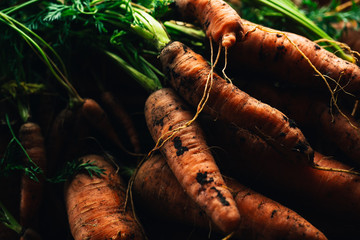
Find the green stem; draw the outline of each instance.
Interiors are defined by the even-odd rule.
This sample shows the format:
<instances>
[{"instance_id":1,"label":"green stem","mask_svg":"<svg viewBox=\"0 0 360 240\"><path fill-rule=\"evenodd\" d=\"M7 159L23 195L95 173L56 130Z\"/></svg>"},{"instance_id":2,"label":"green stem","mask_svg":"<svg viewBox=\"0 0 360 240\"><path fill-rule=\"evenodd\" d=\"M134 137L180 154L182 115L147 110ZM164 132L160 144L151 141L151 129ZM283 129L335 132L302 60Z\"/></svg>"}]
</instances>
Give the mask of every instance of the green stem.
<instances>
[{"instance_id":1,"label":"green stem","mask_svg":"<svg viewBox=\"0 0 360 240\"><path fill-rule=\"evenodd\" d=\"M0 12L2 12L6 14L9 14L22 8L32 4L41 1L39 0L32 0L28 1L18 5L12 6L8 8L1 10Z\"/></svg>"},{"instance_id":2,"label":"green stem","mask_svg":"<svg viewBox=\"0 0 360 240\"><path fill-rule=\"evenodd\" d=\"M130 66L127 62L117 55L108 51L105 51L106 54L116 61L123 70L124 70L133 78L146 90L149 92L153 92L163 87L159 84L161 83L150 78L138 71L134 68Z\"/></svg>"},{"instance_id":3,"label":"green stem","mask_svg":"<svg viewBox=\"0 0 360 240\"><path fill-rule=\"evenodd\" d=\"M11 229L17 233L18 234L20 234L22 230L22 228L21 226L13 216L6 208L0 200L0 219L3 224L7 227Z\"/></svg>"},{"instance_id":4,"label":"green stem","mask_svg":"<svg viewBox=\"0 0 360 240\"><path fill-rule=\"evenodd\" d=\"M106 10L105 13L98 13L97 16L101 17L101 19L106 21L111 24L131 32L143 39L144 41L149 43L159 51L161 51L170 41L169 37L161 24L150 15L144 11L133 7L134 11L134 15L135 19L134 23L125 22L121 20L124 16L115 11L110 10ZM138 25L137 21L143 24L142 25Z\"/></svg>"},{"instance_id":5,"label":"green stem","mask_svg":"<svg viewBox=\"0 0 360 240\"><path fill-rule=\"evenodd\" d=\"M6 24L20 34L24 39L30 46L39 56L44 62L47 66L53 75L58 81L67 91L70 97L70 106L75 102L82 102L82 99L65 76L42 48L35 40L36 39L43 45L51 51L60 62L64 70L65 66L60 57L52 47L44 40L41 37L21 23L0 11L0 21ZM30 33L29 35L23 31L24 30ZM30 37L31 34L34 38Z\"/></svg>"},{"instance_id":6,"label":"green stem","mask_svg":"<svg viewBox=\"0 0 360 240\"><path fill-rule=\"evenodd\" d=\"M170 21L166 21L165 23L164 21L164 25L167 29L174 30L180 32L190 38L192 38L198 40L204 40L206 36L203 30L196 29L182 25L176 24L176 22Z\"/></svg>"},{"instance_id":7,"label":"green stem","mask_svg":"<svg viewBox=\"0 0 360 240\"><path fill-rule=\"evenodd\" d=\"M15 141L21 149L30 163L31 164L35 167L35 169L40 171L41 174L42 172L42 170L38 167L36 163L34 163L28 154L26 150L16 136L11 126L9 118L7 114L5 116L8 127L12 136L12 140L10 141ZM36 174L32 174L32 176L35 181L39 181L37 177L36 178Z\"/></svg>"},{"instance_id":8,"label":"green stem","mask_svg":"<svg viewBox=\"0 0 360 240\"><path fill-rule=\"evenodd\" d=\"M135 13L135 17L144 24L147 29L155 35L156 39L154 39L155 43L156 49L160 51L170 42L170 39L167 33L162 25L155 19L149 14L142 10L137 8L134 8Z\"/></svg>"}]
</instances>

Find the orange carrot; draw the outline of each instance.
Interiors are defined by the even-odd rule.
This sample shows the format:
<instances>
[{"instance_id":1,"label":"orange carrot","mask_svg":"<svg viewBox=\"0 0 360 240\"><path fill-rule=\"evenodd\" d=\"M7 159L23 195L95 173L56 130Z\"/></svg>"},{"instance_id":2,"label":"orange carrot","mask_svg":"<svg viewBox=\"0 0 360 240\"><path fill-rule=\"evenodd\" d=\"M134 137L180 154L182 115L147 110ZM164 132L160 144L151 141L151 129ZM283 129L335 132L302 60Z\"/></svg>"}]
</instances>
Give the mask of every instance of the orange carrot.
<instances>
[{"instance_id":1,"label":"orange carrot","mask_svg":"<svg viewBox=\"0 0 360 240\"><path fill-rule=\"evenodd\" d=\"M161 151L166 155L168 164L181 185L192 199L202 208L219 228L226 233L229 233L238 227L240 220L240 216L235 204L234 200L226 186L222 177L220 171L211 154L206 144L201 128L194 122L190 125L177 131L167 142L163 140L168 137L168 131L179 128L192 119L192 113L172 89L164 88L151 94L148 98L145 104L145 116L147 124L153 139L163 144Z\"/></svg>"},{"instance_id":2,"label":"orange carrot","mask_svg":"<svg viewBox=\"0 0 360 240\"><path fill-rule=\"evenodd\" d=\"M131 118L124 108L122 104L115 97L111 92L107 91L101 93L101 99L105 106L106 107L108 108L110 113L112 113L121 124L122 125L124 130L127 131L127 134L132 145L135 153L140 153L141 151L139 136Z\"/></svg>"},{"instance_id":3,"label":"orange carrot","mask_svg":"<svg viewBox=\"0 0 360 240\"><path fill-rule=\"evenodd\" d=\"M347 115L347 119L338 113L336 109L332 109L320 99L318 99L305 93L291 91L287 90L285 91L256 83L256 86L252 86L246 90L259 99L287 113L289 117L293 118L301 126L311 126L314 128L318 129L319 133L334 143L349 157L356 163L359 164L360 154L360 131L359 133L360 125L350 114L347 114L344 110L343 113Z\"/></svg>"},{"instance_id":4,"label":"orange carrot","mask_svg":"<svg viewBox=\"0 0 360 240\"><path fill-rule=\"evenodd\" d=\"M39 216L38 216L40 207L42 202L44 187L44 178L42 175L38 176L39 182L34 181L27 176L23 174L21 186L20 211L20 223L24 228L33 227L37 228L38 221ZM47 161L45 148L44 143L44 138L43 138L40 126L38 124L31 122L27 122L22 125L19 130L19 139L31 160L44 172L46 171ZM28 162L27 157L24 162Z\"/></svg>"},{"instance_id":5,"label":"orange carrot","mask_svg":"<svg viewBox=\"0 0 360 240\"><path fill-rule=\"evenodd\" d=\"M63 162L63 154L68 144L70 139L73 139L74 130L74 126L77 118L76 114L77 110L66 107L61 111L57 115L54 120L51 127L47 141L48 159L48 172L51 176L55 174L59 166L62 166Z\"/></svg>"},{"instance_id":6,"label":"orange carrot","mask_svg":"<svg viewBox=\"0 0 360 240\"><path fill-rule=\"evenodd\" d=\"M293 83L298 85L312 87L324 87L326 91L330 90L325 85L324 79L320 78L319 73L323 74L332 89L336 87L339 89L339 85L349 92L353 94L358 98L360 97L360 69L357 65L344 60L329 52L312 41L302 36L287 32L281 32L277 30L265 27L243 20L245 34L243 41L236 43L229 54L229 66L228 70L233 70L236 72L240 65L247 69L253 69L258 72L271 75L280 80ZM308 61L304 56L308 57ZM314 67L319 71L315 71Z\"/></svg>"},{"instance_id":7,"label":"orange carrot","mask_svg":"<svg viewBox=\"0 0 360 240\"><path fill-rule=\"evenodd\" d=\"M82 117L87 120L90 126L91 126L114 144L126 153L130 153L124 146L121 141L114 128L107 114L103 108L94 100L90 98L86 98L82 104L79 110Z\"/></svg>"},{"instance_id":8,"label":"orange carrot","mask_svg":"<svg viewBox=\"0 0 360 240\"><path fill-rule=\"evenodd\" d=\"M240 127L246 128L261 134L270 142L286 155L291 155L304 161L311 163L313 156L313 151L300 129L286 116L278 110L255 99L214 73L212 86L209 87L209 97L206 103L204 110L217 118L223 119ZM178 93L190 103L196 107L199 103L202 96L211 70L209 65L201 55L195 53L189 48L179 42L173 42L164 48L160 55L164 70L168 77L171 85Z\"/></svg>"},{"instance_id":9,"label":"orange carrot","mask_svg":"<svg viewBox=\"0 0 360 240\"><path fill-rule=\"evenodd\" d=\"M125 148L115 130L113 125L110 120L107 113L94 99L86 98L82 103L71 108L67 107L57 116L53 124L49 139L49 149L52 165L54 165L53 170L59 163L59 159L60 153L68 149L67 145L73 145L74 141L78 141L79 139L91 136L94 134L99 134L108 140L117 147L129 154L129 151Z\"/></svg>"},{"instance_id":10,"label":"orange carrot","mask_svg":"<svg viewBox=\"0 0 360 240\"><path fill-rule=\"evenodd\" d=\"M227 3L222 0L176 0L175 3L179 11L185 18L190 19L195 19L199 21L202 25L206 31L206 35L211 38L216 42L222 45L223 47L228 48L234 45L236 41L243 37L243 29L241 19L237 12Z\"/></svg>"},{"instance_id":11,"label":"orange carrot","mask_svg":"<svg viewBox=\"0 0 360 240\"><path fill-rule=\"evenodd\" d=\"M91 239L95 240L106 239L118 240L122 239L144 239L141 228L135 220L132 212L124 209L126 185L116 171L116 169L101 156L97 155L88 155L80 159L84 162L91 162L95 165L105 170L105 175L97 176L91 176L87 173L81 172L75 175L73 179L69 180L65 186L65 199L70 229L75 240Z\"/></svg>"},{"instance_id":12,"label":"orange carrot","mask_svg":"<svg viewBox=\"0 0 360 240\"><path fill-rule=\"evenodd\" d=\"M329 214L333 216L344 217L349 220L358 218L360 211L360 207L357 202L360 196L360 177L352 174L332 171L325 171L316 169L312 167L288 161L263 140L259 137L246 130L235 127L228 128L218 122L210 128L215 137L212 143L226 150L228 158L222 156L221 168L227 174L243 180L251 187L260 188L268 194L277 192L281 194L280 199L294 199L297 204L307 202L309 209L315 209L323 214ZM352 169L347 165L316 152L315 151L314 163L322 167L341 169ZM336 221L335 218L330 221ZM217 154L221 154L220 150Z\"/></svg>"},{"instance_id":13,"label":"orange carrot","mask_svg":"<svg viewBox=\"0 0 360 240\"><path fill-rule=\"evenodd\" d=\"M304 240L327 239L322 233L297 213L286 207L244 186L233 179L225 177L226 184L231 190L242 218L241 223L232 237L232 239L292 239ZM185 223L198 227L207 228L210 226L210 221L200 208L185 193L168 166L164 157L160 154L155 154L143 164L136 176L134 183L134 193L138 202L146 209L160 217L167 219Z\"/></svg>"}]
</instances>

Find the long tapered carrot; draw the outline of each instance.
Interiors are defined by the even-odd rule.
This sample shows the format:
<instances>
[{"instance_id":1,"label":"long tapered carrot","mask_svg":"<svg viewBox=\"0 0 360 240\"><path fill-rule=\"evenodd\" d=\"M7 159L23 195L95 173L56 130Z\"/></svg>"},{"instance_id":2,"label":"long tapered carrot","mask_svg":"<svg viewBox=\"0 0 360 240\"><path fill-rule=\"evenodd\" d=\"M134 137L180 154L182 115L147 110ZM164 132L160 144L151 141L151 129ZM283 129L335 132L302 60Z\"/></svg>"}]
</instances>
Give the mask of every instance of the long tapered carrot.
<instances>
[{"instance_id":1,"label":"long tapered carrot","mask_svg":"<svg viewBox=\"0 0 360 240\"><path fill-rule=\"evenodd\" d=\"M154 140L162 144L161 150L167 157L168 163L174 174L185 190L189 195L209 216L216 225L224 232L229 233L238 227L240 220L240 216L230 192L227 188L222 177L219 169L212 156L210 151L207 146L201 128L194 122L186 127L182 126L192 119L193 115L181 98L171 89L167 88L163 88L151 94L148 98L145 104L145 117L150 132ZM167 132L180 128L182 128L178 131L175 131L171 137Z\"/></svg>"},{"instance_id":2,"label":"long tapered carrot","mask_svg":"<svg viewBox=\"0 0 360 240\"><path fill-rule=\"evenodd\" d=\"M217 118L223 119L240 127L246 128L261 134L270 142L286 155L294 155L295 157L311 163L313 156L313 151L302 132L285 114L274 108L257 100L214 73L212 82L208 88L209 94L204 110ZM194 106L198 105L203 95L204 90L208 83L208 78L211 73L211 69L207 62L201 55L197 54L180 42L173 42L161 51L160 57L164 71L167 75L172 86L185 99Z\"/></svg>"},{"instance_id":3,"label":"long tapered carrot","mask_svg":"<svg viewBox=\"0 0 360 240\"><path fill-rule=\"evenodd\" d=\"M136 155L135 153L132 153L125 148L119 137L116 133L115 129L110 120L108 115L99 103L93 99L89 98L85 98L80 109L81 115L87 120L89 124L93 127L105 137L113 142L120 149L126 153Z\"/></svg>"},{"instance_id":4,"label":"long tapered carrot","mask_svg":"<svg viewBox=\"0 0 360 240\"><path fill-rule=\"evenodd\" d=\"M276 239L300 239L304 240L327 239L320 231L298 214L290 209L248 188L231 178L225 177L226 183L233 195L242 217L241 223L232 237L232 239L251 239L255 240ZM145 209L149 209L149 212L155 212L159 217L184 223L199 227L208 228L210 225L208 217L203 212L186 194L175 177L167 164L164 156L160 154L155 154L143 164L135 178L134 189L135 198Z\"/></svg>"},{"instance_id":5,"label":"long tapered carrot","mask_svg":"<svg viewBox=\"0 0 360 240\"><path fill-rule=\"evenodd\" d=\"M87 155L80 159L84 162L90 162L100 168L105 170L105 174L100 176L94 175L90 176L87 172L80 172L67 182L65 186L65 200L69 224L72 235L75 240L91 239L95 240L106 239L118 240L123 239L144 239L143 233L141 227L137 222L134 217L131 210L124 208L125 200L125 192L126 186L124 182L118 174L115 168L100 155Z\"/></svg>"},{"instance_id":6,"label":"long tapered carrot","mask_svg":"<svg viewBox=\"0 0 360 240\"><path fill-rule=\"evenodd\" d=\"M228 56L229 61L229 70L235 69L239 69L239 65L259 71L264 73L273 75L279 80L290 82L301 86L324 87L325 91L337 89L343 90L353 94L358 98L360 97L360 68L355 64L342 59L331 53L312 41L302 36L292 33L284 32L258 25L248 21L243 20L245 35L242 41L235 44Z\"/></svg>"},{"instance_id":7,"label":"long tapered carrot","mask_svg":"<svg viewBox=\"0 0 360 240\"><path fill-rule=\"evenodd\" d=\"M276 151L262 139L246 130L235 127L225 127L218 122L219 125L212 124L211 131L214 135L214 139L211 143L224 148L229 159L224 156L221 167L223 169L227 169L227 174L246 181L255 187L260 187L268 192L281 192L283 197L301 199L309 204L309 208L317 209L323 213L343 217L350 219L356 218L360 212L360 208L357 203L360 195L360 177L346 172L322 171L308 166L290 162ZM315 152L314 163L322 167L338 169L351 169L351 167L334 159ZM338 220L334 219L332 221L336 222Z\"/></svg>"},{"instance_id":8,"label":"long tapered carrot","mask_svg":"<svg viewBox=\"0 0 360 240\"><path fill-rule=\"evenodd\" d=\"M179 11L183 17L190 20L195 19L199 21L205 30L207 36L212 38L216 42L224 47L228 48L234 45L237 40L241 40L243 36L243 31L242 22L240 17L236 11L227 3L221 0L176 0L175 3Z\"/></svg>"},{"instance_id":9,"label":"long tapered carrot","mask_svg":"<svg viewBox=\"0 0 360 240\"><path fill-rule=\"evenodd\" d=\"M20 223L24 228L31 227L38 227L37 225L39 216L39 212L43 197L44 187L44 181L45 181L43 176L38 176L38 182L31 179L27 176L25 174L22 178L21 188L20 209ZM31 160L44 172L46 171L47 164L46 149L45 151L44 139L39 125L35 123L31 122L27 122L22 125L19 130L19 139ZM24 162L28 162L27 156Z\"/></svg>"},{"instance_id":10,"label":"long tapered carrot","mask_svg":"<svg viewBox=\"0 0 360 240\"><path fill-rule=\"evenodd\" d=\"M118 136L112 123L109 118L107 113L98 102L91 98L85 98L83 102L72 108L68 107L61 111L54 121L49 139L49 153L50 151L52 165L56 166L60 153L65 150L68 143L73 144L72 140L92 136L92 134L99 134L108 140L117 147L128 154L133 154L126 149Z\"/></svg>"},{"instance_id":11,"label":"long tapered carrot","mask_svg":"<svg viewBox=\"0 0 360 240\"><path fill-rule=\"evenodd\" d=\"M140 143L139 136L131 118L124 108L124 107L115 97L112 93L108 91L104 91L101 95L101 99L104 104L109 110L116 118L123 127L124 130L126 131L130 141L132 144L135 153L140 153L141 149Z\"/></svg>"},{"instance_id":12,"label":"long tapered carrot","mask_svg":"<svg viewBox=\"0 0 360 240\"><path fill-rule=\"evenodd\" d=\"M251 86L247 88L247 92L281 110L285 112L301 126L312 126L316 128L322 136L326 136L327 139L334 143L348 156L356 163L359 164L360 154L360 131L359 133L360 125L349 113L346 114L348 118L345 118L334 109L330 107L322 101L305 93L290 91L291 90L284 91L266 85L256 84L256 86Z\"/></svg>"},{"instance_id":13,"label":"long tapered carrot","mask_svg":"<svg viewBox=\"0 0 360 240\"><path fill-rule=\"evenodd\" d=\"M74 134L74 125L77 118L76 109L66 107L57 114L52 124L50 129L46 147L47 147L48 157L48 171L51 176L56 173L58 167L62 165L64 161L62 161L63 153L67 147L68 142L69 144L69 139L73 139L72 134Z\"/></svg>"}]
</instances>

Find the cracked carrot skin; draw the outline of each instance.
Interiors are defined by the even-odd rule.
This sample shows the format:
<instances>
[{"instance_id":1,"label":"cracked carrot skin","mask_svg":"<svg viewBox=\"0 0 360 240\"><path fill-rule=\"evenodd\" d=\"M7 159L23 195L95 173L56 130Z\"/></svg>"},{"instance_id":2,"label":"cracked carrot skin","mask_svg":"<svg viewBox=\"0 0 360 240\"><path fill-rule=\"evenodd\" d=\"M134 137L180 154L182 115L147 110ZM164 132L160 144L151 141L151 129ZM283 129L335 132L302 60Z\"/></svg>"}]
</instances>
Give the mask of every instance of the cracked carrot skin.
<instances>
[{"instance_id":1,"label":"cracked carrot skin","mask_svg":"<svg viewBox=\"0 0 360 240\"><path fill-rule=\"evenodd\" d=\"M189 19L195 19L199 21L202 25L206 32L206 35L211 38L216 42L220 44L224 47L228 48L234 45L236 41L241 39L243 36L243 31L242 22L240 17L236 11L227 3L221 0L176 0L175 3L179 11L184 18Z\"/></svg>"},{"instance_id":2,"label":"cracked carrot skin","mask_svg":"<svg viewBox=\"0 0 360 240\"><path fill-rule=\"evenodd\" d=\"M163 154L167 156L167 161L174 174L182 186L188 194L206 213L214 223L225 233L229 233L238 227L240 220L240 215L237 209L233 198L226 186L219 169L204 139L202 130L196 121L177 132L174 135L170 140L164 142L164 145L160 148ZM182 99L171 89L167 88L163 88L151 94L148 98L145 104L145 116L148 128L155 142L170 130L175 129L182 126L193 118L193 114L184 103Z\"/></svg>"},{"instance_id":3,"label":"cracked carrot skin","mask_svg":"<svg viewBox=\"0 0 360 240\"><path fill-rule=\"evenodd\" d=\"M70 180L66 183L64 192L69 224L72 235L75 240L91 239L92 240L100 240L107 239L112 240L129 239L133 240L138 239L145 239L142 234L142 230L135 220L130 210L124 211L125 195L126 185L117 173L116 169L100 155L87 155L82 158L83 162L91 162L100 168L105 169L105 175L97 176L95 175L91 176L86 172L81 172L77 174Z\"/></svg>"},{"instance_id":4,"label":"cracked carrot skin","mask_svg":"<svg viewBox=\"0 0 360 240\"><path fill-rule=\"evenodd\" d=\"M232 237L234 239L271 240L271 239L304 240L322 240L327 239L324 234L297 213L290 209L258 193L230 178L224 177L226 183L233 195L242 217L242 221ZM153 154L140 168L134 180L133 191L136 196L136 200L145 208L151 210L161 217L203 228L207 228L210 226L208 217L204 213L185 193L169 167L164 156L160 154Z\"/></svg>"},{"instance_id":5,"label":"cracked carrot skin","mask_svg":"<svg viewBox=\"0 0 360 240\"><path fill-rule=\"evenodd\" d=\"M262 135L271 144L284 154L289 156L294 159L311 164L313 160L313 150L303 134L293 121L284 114L275 108L263 103L252 97L235 86L214 73L213 78L213 83L210 91L209 98L203 110L216 118L222 119L243 128L248 129ZM167 76L172 87L188 102L194 106L198 105L203 94L207 80L211 70L209 65L204 58L180 42L172 42L163 49L160 55L160 59L162 63L164 72Z\"/></svg>"},{"instance_id":6,"label":"cracked carrot skin","mask_svg":"<svg viewBox=\"0 0 360 240\"><path fill-rule=\"evenodd\" d=\"M303 52L313 65L318 70L325 76L332 89L336 86L330 77L344 87L344 90L356 95L358 99L360 96L360 67L341 58L321 47L312 41L300 35L288 32L281 32L278 30L269 28L243 20L243 24L245 35L242 41L235 44L228 55L228 71L234 70L234 74L237 74L239 66L273 76L278 80L302 86L315 88L322 87L325 91L329 91L323 80L310 64L301 54L299 50ZM292 44L289 39L294 43Z\"/></svg>"}]
</instances>

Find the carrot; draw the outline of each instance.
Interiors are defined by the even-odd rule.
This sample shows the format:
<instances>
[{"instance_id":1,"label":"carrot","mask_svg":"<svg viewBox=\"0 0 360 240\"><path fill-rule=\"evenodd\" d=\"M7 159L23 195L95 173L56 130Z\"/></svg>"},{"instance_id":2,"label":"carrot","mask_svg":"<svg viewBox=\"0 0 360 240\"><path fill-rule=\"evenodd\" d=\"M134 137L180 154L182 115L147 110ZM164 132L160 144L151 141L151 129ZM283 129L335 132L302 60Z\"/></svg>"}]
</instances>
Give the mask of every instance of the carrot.
<instances>
[{"instance_id":1,"label":"carrot","mask_svg":"<svg viewBox=\"0 0 360 240\"><path fill-rule=\"evenodd\" d=\"M122 104L120 102L112 93L108 91L104 91L101 95L101 99L102 101L109 110L116 118L121 124L127 133L129 139L132 144L135 153L140 153L141 151L139 136L131 118L124 108Z\"/></svg>"},{"instance_id":2,"label":"carrot","mask_svg":"<svg viewBox=\"0 0 360 240\"><path fill-rule=\"evenodd\" d=\"M313 96L309 96L306 94L287 90L286 92L264 85L256 84L256 86L252 86L246 90L256 97L287 113L292 118L301 126L311 126L317 129L322 136L326 136L331 142L336 144L345 154L353 160L353 162L359 164L360 154L360 132L356 129L360 129L360 124L348 113L344 112L347 116L348 119L345 118L334 109L332 109L320 99L318 99Z\"/></svg>"},{"instance_id":3,"label":"carrot","mask_svg":"<svg viewBox=\"0 0 360 240\"><path fill-rule=\"evenodd\" d=\"M245 68L272 75L280 80L292 83L300 86L313 87L321 87L325 86L333 92L335 88L348 92L360 98L360 69L357 65L344 60L329 52L312 41L302 36L287 32L281 32L274 29L264 27L245 20L243 20L245 35L242 41L235 44L228 56L229 60L229 70L236 72L240 65ZM330 86L323 85L328 83Z\"/></svg>"},{"instance_id":4,"label":"carrot","mask_svg":"<svg viewBox=\"0 0 360 240\"><path fill-rule=\"evenodd\" d=\"M182 127L193 118L192 113L172 89L166 88L162 88L149 96L145 104L145 116L148 128L154 140L161 144L160 150L166 155L168 164L181 185L192 199L207 213L212 220L223 232L228 233L236 229L240 221L240 216L230 192L227 188L221 175L220 171L207 146L200 126L195 122L186 127ZM168 131L181 128L169 136ZM171 138L165 142L166 138Z\"/></svg>"},{"instance_id":5,"label":"carrot","mask_svg":"<svg viewBox=\"0 0 360 240\"><path fill-rule=\"evenodd\" d=\"M132 155L136 155L136 154L129 152L124 146L118 136L107 114L103 108L94 100L90 98L85 99L80 108L80 113L87 121L92 127L113 143L120 149L125 152Z\"/></svg>"},{"instance_id":6,"label":"carrot","mask_svg":"<svg viewBox=\"0 0 360 240\"><path fill-rule=\"evenodd\" d=\"M286 155L293 155L297 158L305 161L311 163L313 156L313 151L299 128L282 113L276 109L255 99L235 86L214 73L212 84L209 88L209 95L204 110L217 118L223 119L240 127L246 128L261 134L270 142ZM163 70L167 75L172 86L183 98L193 105L197 106L200 101L208 81L208 77L211 72L210 67L202 56L194 52L189 48L179 42L172 42L160 53L160 59L163 65Z\"/></svg>"},{"instance_id":7,"label":"carrot","mask_svg":"<svg viewBox=\"0 0 360 240\"><path fill-rule=\"evenodd\" d=\"M66 183L64 192L69 224L72 235L75 240L90 239L144 239L141 228L135 220L132 212L124 209L125 195L125 190L126 186L114 167L110 164L100 155L87 155L82 158L83 163L88 161L105 170L105 175L97 176L91 176L87 173L81 172L76 175Z\"/></svg>"},{"instance_id":8,"label":"carrot","mask_svg":"<svg viewBox=\"0 0 360 240\"><path fill-rule=\"evenodd\" d=\"M294 162L290 162L276 151L262 139L246 130L235 127L226 127L218 122L208 129L214 134L214 139L210 142L226 150L226 156L221 155L222 159L221 166L225 174L241 179L251 187L260 189L272 198L289 199L293 199L293 203L298 206L304 203L309 204L305 207L309 209L315 209L323 214L340 217L346 217L347 220L356 219L360 213L360 207L357 202L360 196L360 177L349 173L330 171L322 171L306 165L302 165ZM350 169L351 167L345 164L315 152L314 163L322 167L340 169ZM274 193L281 193L280 197ZM330 219L335 223L336 219ZM221 150L216 153L221 154Z\"/></svg>"},{"instance_id":9,"label":"carrot","mask_svg":"<svg viewBox=\"0 0 360 240\"><path fill-rule=\"evenodd\" d=\"M241 223L232 237L234 239L303 239L327 239L322 233L297 213L278 203L244 186L233 179L225 177L226 184L231 190L242 218ZM210 221L200 208L187 196L169 168L163 155L159 154L154 154L151 158L146 161L141 167L135 179L134 186L134 191L138 203L143 205L144 209L149 209L160 217L204 228L209 228Z\"/></svg>"},{"instance_id":10,"label":"carrot","mask_svg":"<svg viewBox=\"0 0 360 240\"><path fill-rule=\"evenodd\" d=\"M44 180L43 176L38 176L39 181L37 182L31 179L24 174L22 177L21 187L20 210L20 223L24 228L31 227L37 227L39 210L42 202L44 187ZM45 146L44 145L44 139L42 135L41 129L39 125L35 123L31 122L27 122L22 125L19 130L19 139L31 160L44 172L46 169L47 162ZM24 162L28 162L27 157Z\"/></svg>"},{"instance_id":11,"label":"carrot","mask_svg":"<svg viewBox=\"0 0 360 240\"><path fill-rule=\"evenodd\" d=\"M64 162L60 160L63 159L63 153L67 147L68 141L74 137L71 137L74 132L74 125L76 121L77 117L76 110L68 107L66 107L58 113L53 122L50 129L49 134L47 141L48 159L48 171L50 175L54 175L57 170L57 168Z\"/></svg>"},{"instance_id":12,"label":"carrot","mask_svg":"<svg viewBox=\"0 0 360 240\"><path fill-rule=\"evenodd\" d=\"M113 125L110 120L107 113L98 102L90 98L85 98L82 103L71 108L68 107L63 110L55 120L53 125L51 134L49 138L50 139L49 150L52 157L52 161L56 166L57 159L61 152L68 148L66 145L72 144L82 138L88 137L92 134L99 134L108 140L117 147L128 154L132 154L125 148L115 130Z\"/></svg>"},{"instance_id":13,"label":"carrot","mask_svg":"<svg viewBox=\"0 0 360 240\"><path fill-rule=\"evenodd\" d=\"M227 3L221 0L176 0L175 3L178 10L184 17L191 20L194 19L198 20L206 31L206 35L211 38L216 42L220 44L226 48L233 46L238 39L242 39L243 35L243 29L241 19L237 12Z\"/></svg>"}]
</instances>

